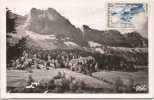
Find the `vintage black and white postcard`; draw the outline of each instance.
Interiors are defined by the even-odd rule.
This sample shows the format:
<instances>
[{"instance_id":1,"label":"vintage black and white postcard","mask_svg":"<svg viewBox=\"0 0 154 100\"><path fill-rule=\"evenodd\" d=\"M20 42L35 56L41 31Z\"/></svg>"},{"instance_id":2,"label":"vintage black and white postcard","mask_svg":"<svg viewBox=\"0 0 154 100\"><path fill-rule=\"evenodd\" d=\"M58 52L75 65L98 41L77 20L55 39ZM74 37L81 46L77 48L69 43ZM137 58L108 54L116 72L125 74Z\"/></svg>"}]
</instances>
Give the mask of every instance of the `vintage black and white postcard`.
<instances>
[{"instance_id":1,"label":"vintage black and white postcard","mask_svg":"<svg viewBox=\"0 0 154 100\"><path fill-rule=\"evenodd\" d=\"M2 0L1 19L1 34L0 38L1 44L0 43L1 69L1 96L4 98L152 98L153 88L153 81L152 76L154 72L154 32L153 25L154 27L153 11L154 1L150 0Z\"/></svg>"}]
</instances>

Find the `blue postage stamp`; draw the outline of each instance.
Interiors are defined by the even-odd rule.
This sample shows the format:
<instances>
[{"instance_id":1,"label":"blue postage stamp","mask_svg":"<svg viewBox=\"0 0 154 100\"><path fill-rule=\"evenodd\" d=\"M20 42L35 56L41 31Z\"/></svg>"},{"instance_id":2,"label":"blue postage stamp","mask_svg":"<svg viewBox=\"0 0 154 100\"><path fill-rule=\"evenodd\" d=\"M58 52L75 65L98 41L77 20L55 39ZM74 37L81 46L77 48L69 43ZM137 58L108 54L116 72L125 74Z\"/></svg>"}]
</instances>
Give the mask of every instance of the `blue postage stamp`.
<instances>
[{"instance_id":1,"label":"blue postage stamp","mask_svg":"<svg viewBox=\"0 0 154 100\"><path fill-rule=\"evenodd\" d=\"M108 3L108 27L113 28L136 28L136 23L140 22L143 18L145 18L144 16L148 15L147 14L147 5L143 3Z\"/></svg>"}]
</instances>

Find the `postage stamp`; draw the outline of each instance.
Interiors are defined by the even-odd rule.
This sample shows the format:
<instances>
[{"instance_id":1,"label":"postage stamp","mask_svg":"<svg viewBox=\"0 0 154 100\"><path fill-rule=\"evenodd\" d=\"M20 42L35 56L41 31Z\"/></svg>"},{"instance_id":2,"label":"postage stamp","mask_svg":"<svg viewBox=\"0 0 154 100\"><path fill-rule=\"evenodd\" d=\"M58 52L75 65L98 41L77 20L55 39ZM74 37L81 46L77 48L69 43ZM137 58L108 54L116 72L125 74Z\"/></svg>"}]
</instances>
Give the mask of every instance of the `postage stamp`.
<instances>
[{"instance_id":1,"label":"postage stamp","mask_svg":"<svg viewBox=\"0 0 154 100\"><path fill-rule=\"evenodd\" d=\"M147 13L147 4L141 3L109 3L108 6L108 27L113 28L136 28L136 23L140 22L140 20L144 18L145 15L146 17Z\"/></svg>"}]
</instances>

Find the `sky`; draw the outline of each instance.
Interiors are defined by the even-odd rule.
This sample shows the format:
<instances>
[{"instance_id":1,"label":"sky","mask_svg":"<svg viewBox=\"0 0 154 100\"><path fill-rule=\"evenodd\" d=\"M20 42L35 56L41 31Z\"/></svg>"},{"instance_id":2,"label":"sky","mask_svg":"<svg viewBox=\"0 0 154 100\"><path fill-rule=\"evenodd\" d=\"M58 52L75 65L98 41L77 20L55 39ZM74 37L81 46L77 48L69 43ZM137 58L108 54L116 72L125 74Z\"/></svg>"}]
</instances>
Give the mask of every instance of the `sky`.
<instances>
[{"instance_id":1,"label":"sky","mask_svg":"<svg viewBox=\"0 0 154 100\"><path fill-rule=\"evenodd\" d=\"M96 29L103 30L107 29L107 0L6 0L7 7L14 12L21 15L24 15L29 13L30 9L36 7L34 8L42 9L53 8L57 10L62 16L64 16L74 25L81 28L82 25L88 25L92 28ZM141 26L145 26L146 23L147 25L146 16L142 14L143 15L138 16L136 22L137 30L141 31L146 30ZM128 32L133 30L128 29L124 29L120 31L123 32Z\"/></svg>"},{"instance_id":2,"label":"sky","mask_svg":"<svg viewBox=\"0 0 154 100\"><path fill-rule=\"evenodd\" d=\"M80 27L84 24L86 24L94 28L101 29L103 30L106 25L106 20L104 20L106 17L104 10L105 8L106 10L104 0L95 0L95 2L92 0L8 0L7 5L9 9L10 9L14 12L18 14L23 15L28 14L31 8L34 7L41 9L53 8L57 10L60 14L64 16L68 19L69 19L71 23L78 27Z\"/></svg>"}]
</instances>

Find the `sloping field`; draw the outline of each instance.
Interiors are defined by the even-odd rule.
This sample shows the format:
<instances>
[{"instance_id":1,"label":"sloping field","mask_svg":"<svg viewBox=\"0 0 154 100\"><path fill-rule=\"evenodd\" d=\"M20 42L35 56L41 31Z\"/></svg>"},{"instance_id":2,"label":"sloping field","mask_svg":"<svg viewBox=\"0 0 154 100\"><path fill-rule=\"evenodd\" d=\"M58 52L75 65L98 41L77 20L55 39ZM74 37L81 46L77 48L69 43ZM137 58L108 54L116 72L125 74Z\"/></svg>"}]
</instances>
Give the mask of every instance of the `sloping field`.
<instances>
[{"instance_id":1,"label":"sloping field","mask_svg":"<svg viewBox=\"0 0 154 100\"><path fill-rule=\"evenodd\" d=\"M71 76L78 80L83 81L85 82L83 83L85 83L87 87L92 88L99 88L112 89L113 86L109 84L104 82L92 77L85 75L84 75L80 73L73 72L69 70L65 69L53 69L49 70L33 70L33 73L29 73L24 71L19 71L15 70L11 71L11 70L7 72L7 86L10 87L19 87L26 86L26 80L27 80L29 75L31 74L32 78L37 82L38 81L46 81L46 82L53 78L55 76L56 76L59 71L61 72L65 72L66 75Z\"/></svg>"},{"instance_id":2,"label":"sloping field","mask_svg":"<svg viewBox=\"0 0 154 100\"><path fill-rule=\"evenodd\" d=\"M73 72L69 70L63 69L58 69L59 71L63 71L64 72L68 75L70 75L74 77L79 80L84 81L87 86L87 87L98 88L105 88L112 89L112 85L109 84L104 82L92 77L85 75L84 75L80 73Z\"/></svg>"},{"instance_id":3,"label":"sloping field","mask_svg":"<svg viewBox=\"0 0 154 100\"><path fill-rule=\"evenodd\" d=\"M23 87L27 85L26 82L26 81L28 77L29 73L25 72L27 71L12 70L13 71L7 71L7 87Z\"/></svg>"},{"instance_id":4,"label":"sloping field","mask_svg":"<svg viewBox=\"0 0 154 100\"><path fill-rule=\"evenodd\" d=\"M93 76L97 78L98 79L102 80L106 80L112 83L116 83L115 82L118 77L120 77L125 85L127 85L129 80L129 79L133 79L134 81L134 85L137 84L143 84L148 85L148 72L146 71L132 72L119 72L117 71L103 72L104 71L100 72L93 73Z\"/></svg>"}]
</instances>

